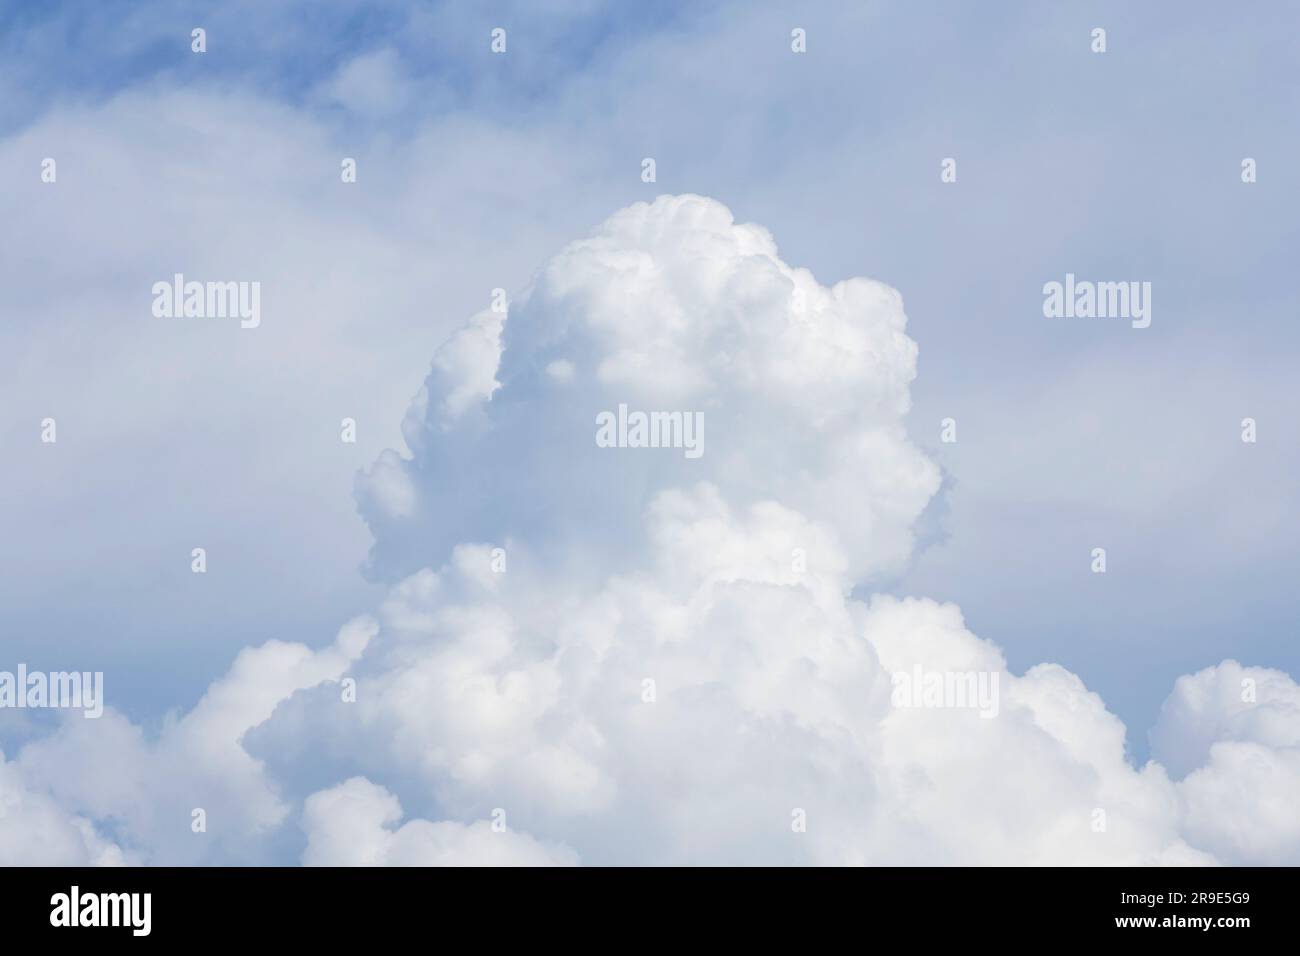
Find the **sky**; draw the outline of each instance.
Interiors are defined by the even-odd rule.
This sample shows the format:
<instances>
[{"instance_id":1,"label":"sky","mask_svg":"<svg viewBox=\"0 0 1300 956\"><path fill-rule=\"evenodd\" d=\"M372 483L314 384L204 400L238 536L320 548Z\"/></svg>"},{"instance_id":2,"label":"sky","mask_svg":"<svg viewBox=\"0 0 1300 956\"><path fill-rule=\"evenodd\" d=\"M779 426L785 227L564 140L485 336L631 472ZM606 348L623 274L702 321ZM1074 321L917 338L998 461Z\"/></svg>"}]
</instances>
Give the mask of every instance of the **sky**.
<instances>
[{"instance_id":1,"label":"sky","mask_svg":"<svg viewBox=\"0 0 1300 956\"><path fill-rule=\"evenodd\" d=\"M870 668L901 660L889 634L914 631L1002 673L1042 729L1054 685L1097 707L1105 758L1068 753L1110 792L1138 790L1165 843L1126 842L1126 860L1257 862L1300 846L1293 830L1232 837L1208 823L1242 753L1208 754L1215 733L1270 751L1280 767L1267 793L1296 796L1297 646L1297 325L1297 13L1283 4L1225 17L1217 4L687 4L0 4L0 244L0 437L9 467L0 472L0 669L104 671L109 716L100 721L0 708L0 744L11 789L66 836L70 859L206 862L453 861L837 861L847 839L855 862L1005 860L1006 849L935 823L941 811L898 782L924 772L940 795L961 762L950 753L908 770L888 719L860 727L851 702L880 696ZM686 695L704 715L757 732L793 781L823 780L840 835L811 849L764 841L740 811L726 827L576 740L584 735L654 752L642 726L615 718L600 690L624 671L605 641L732 688L735 700ZM695 568L676 548L711 527L742 579L788 588L739 556L804 521L831 556L805 607L767 607L770 620L829 636L816 670L863 674L855 688L804 686L745 641L770 597L748 594L699 633L736 633L737 657L659 658L667 637L610 638L625 621L697 606L663 562ZM619 402L626 395L703 409L708 447L701 464L572 446L564 423ZM175 274L262 283L262 324L153 317L150 286ZM1152 323L1043 316L1043 284L1066 276L1151 283ZM250 807L237 832L173 835L167 815L202 798L155 783L197 753L211 758L199 779L224 782L212 804ZM831 351L804 353L756 325L787 281L811 298ZM118 753L155 802L84 792L69 770L96 748ZM1276 720L1201 714L1243 667L1275 691ZM504 547L521 590L488 602L458 547ZM359 677L363 718L341 728L320 709L350 666ZM464 673L489 674L522 712L459 698ZM505 800L531 823L503 851L487 823ZM724 803L758 786L740 763L712 782ZM442 409L438 390L458 387L486 409ZM576 361L577 385L560 393L546 367ZM710 791L705 750L678 775ZM364 841L341 839L339 820L369 821ZM572 662L586 653L613 669L597 680ZM875 665L840 632L871 633ZM1063 788L1075 772L1050 761L1043 772ZM610 362L588 383L577 355ZM745 685L746 659L778 667ZM495 288L512 300L507 321L490 309ZM829 719L820 750L798 734ZM1047 859L1028 835L1015 860ZM44 418L57 420L58 443L39 441ZM357 182L340 182L343 158L357 160ZM356 421L356 443L339 441L341 419ZM193 28L206 29L207 52L191 52Z\"/></svg>"}]
</instances>

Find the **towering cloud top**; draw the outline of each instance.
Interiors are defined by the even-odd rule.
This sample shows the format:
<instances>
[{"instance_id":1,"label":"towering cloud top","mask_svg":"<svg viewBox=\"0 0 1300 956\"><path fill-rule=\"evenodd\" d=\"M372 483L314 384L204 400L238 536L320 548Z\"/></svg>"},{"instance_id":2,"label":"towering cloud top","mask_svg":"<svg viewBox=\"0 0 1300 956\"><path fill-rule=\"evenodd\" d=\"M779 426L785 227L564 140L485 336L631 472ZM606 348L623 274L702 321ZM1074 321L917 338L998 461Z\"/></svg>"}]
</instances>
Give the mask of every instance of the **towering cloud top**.
<instances>
[{"instance_id":1,"label":"towering cloud top","mask_svg":"<svg viewBox=\"0 0 1300 956\"><path fill-rule=\"evenodd\" d=\"M630 206L552 258L508 311L480 313L441 349L404 426L411 457L386 454L358 485L376 536L375 571L404 579L381 611L378 641L368 650L355 714L301 697L266 729L266 740L307 724L367 759L340 772L402 770L437 813L466 823L507 807L521 828L590 862L723 862L1200 863L1258 857L1261 833L1239 834L1228 821L1253 809L1225 806L1214 723L1200 718L1184 730L1176 698L1159 731L1166 750L1210 765L1179 785L1157 763L1138 770L1126 761L1124 727L1072 673L1050 664L1013 676L997 648L967 632L958 609L925 600L849 599L865 576L908 559L915 519L939 487L938 469L909 443L901 425L917 360L898 293L870 279L848 279L829 288L783 262L765 228L737 224L721 203L688 194ZM1294 774L1291 739L1274 733L1256 755L1262 775ZM705 437L698 457L674 452L670 439L698 414ZM1275 859L1298 852L1289 827L1269 824Z\"/></svg>"},{"instance_id":2,"label":"towering cloud top","mask_svg":"<svg viewBox=\"0 0 1300 956\"><path fill-rule=\"evenodd\" d=\"M689 194L629 206L552 258L506 314L485 310L442 348L403 428L413 458L383 457L359 485L363 509L377 533L376 568L384 574L443 561L456 541L523 537L538 547L597 550L618 568L638 552L644 512L655 492L708 481L735 505L776 502L836 528L855 578L897 565L910 552L912 523L939 486L938 469L908 442L900 425L917 359L898 293L877 282L857 277L825 288L809 272L783 263L770 234L760 226L736 223L725 205ZM597 441L598 419L617 415L616 442ZM686 448L689 454L658 453L662 446ZM697 422L704 438L685 434ZM638 442L638 415L647 431Z\"/></svg>"}]
</instances>

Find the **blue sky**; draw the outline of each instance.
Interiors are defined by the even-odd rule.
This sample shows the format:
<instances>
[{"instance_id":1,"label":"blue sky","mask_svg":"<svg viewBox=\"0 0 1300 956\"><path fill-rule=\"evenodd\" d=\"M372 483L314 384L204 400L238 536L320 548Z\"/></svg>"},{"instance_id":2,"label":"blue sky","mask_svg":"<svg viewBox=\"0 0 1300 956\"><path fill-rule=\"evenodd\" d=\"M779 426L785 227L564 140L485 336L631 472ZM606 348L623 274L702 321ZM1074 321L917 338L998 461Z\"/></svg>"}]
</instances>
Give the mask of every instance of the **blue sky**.
<instances>
[{"instance_id":1,"label":"blue sky","mask_svg":"<svg viewBox=\"0 0 1300 956\"><path fill-rule=\"evenodd\" d=\"M150 728L195 700L240 648L275 637L320 646L410 568L378 558L361 573L372 540L351 499L355 473L400 439L398 426L438 344L500 287L520 289L545 258L623 205L661 193L700 192L773 231L785 262L809 268L824 283L868 275L901 291L920 354L909 433L944 468L945 484L911 565L863 587L958 602L972 631L1002 647L1016 672L1046 659L1069 667L1125 721L1136 756L1175 677L1230 658L1300 674L1296 631L1298 407L1293 379L1300 346L1296 284L1300 14L1283 4L1226 15L1221 4L821 4L649 5L588 2L541 14L533 4L164 4L0 4L0 163L7 171L0 348L0 439L7 449L0 508L9 546L0 560L0 624L7 660L106 671L118 708ZM249 342L208 329L153 330L136 300L178 261L278 279L295 318ZM1041 285L1066 273L1153 283L1153 325L1044 319ZM45 414L59 418L59 459L31 440ZM338 194L338 157L359 157L360 190ZM339 450L333 433L344 414L361 421L360 444ZM58 194L43 191L37 173L42 156L59 158ZM209 548L212 572L196 580L187 557L197 542ZM8 751L33 728L0 723L0 742ZM789 55L790 27L808 29L808 55ZM360 58L367 95L337 79ZM488 32L506 26L510 54L492 57ZM958 158L958 183L939 184L939 160ZM1087 572L1094 546L1110 555L1105 578ZM191 27L207 28L209 53L189 53ZM938 442L940 419L957 418L959 443ZM1108 53L1088 51L1091 27L1108 29ZM1238 440L1244 416L1259 420L1258 444ZM657 158L658 183L639 181L641 157ZM1259 182L1240 183L1241 158L1258 160Z\"/></svg>"}]
</instances>

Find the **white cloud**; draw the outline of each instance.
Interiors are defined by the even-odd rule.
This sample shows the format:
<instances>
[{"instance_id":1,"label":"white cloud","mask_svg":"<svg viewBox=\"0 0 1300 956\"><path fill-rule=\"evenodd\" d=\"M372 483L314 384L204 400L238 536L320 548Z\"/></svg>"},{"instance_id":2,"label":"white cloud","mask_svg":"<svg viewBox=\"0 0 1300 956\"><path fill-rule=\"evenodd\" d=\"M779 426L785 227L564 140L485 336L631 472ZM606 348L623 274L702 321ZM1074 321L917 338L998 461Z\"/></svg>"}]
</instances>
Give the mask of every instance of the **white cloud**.
<instances>
[{"instance_id":1,"label":"white cloud","mask_svg":"<svg viewBox=\"0 0 1300 956\"><path fill-rule=\"evenodd\" d=\"M710 481L724 490L727 502L742 508L772 500L838 528L853 579L899 567L912 548L912 525L939 485L939 470L907 440L901 425L917 357L897 292L879 283L855 278L824 288L806 271L785 265L766 229L735 223L724 205L694 195L635 204L614 215L591 236L560 251L513 304L502 334L488 315L479 317L445 345L402 430L415 459L405 464L409 482L399 481L394 458L383 458L358 493L377 538L375 564L388 573L441 563L455 543L501 537L527 525L532 546L572 554L575 548L620 568L640 553L641 511L655 490ZM706 451L700 459L642 453L633 461L594 444L595 417L624 403L634 409L702 414ZM398 501L401 516L428 516L405 524L392 522ZM406 497L411 487L422 500L414 504Z\"/></svg>"},{"instance_id":2,"label":"white cloud","mask_svg":"<svg viewBox=\"0 0 1300 956\"><path fill-rule=\"evenodd\" d=\"M1300 861L1296 825L1284 808L1296 798L1297 687L1286 675L1262 671L1261 711L1245 711L1229 698L1240 669L1232 661L1179 683L1153 736L1182 782L1157 762L1134 768L1124 753L1124 726L1074 674L1048 663L1014 676L997 646L970 633L956 607L923 599L851 598L855 584L908 561L913 524L938 487L938 471L902 431L916 359L897 292L860 278L827 287L781 261L769 234L702 196L676 196L630 206L550 260L504 321L481 315L441 351L403 426L410 458L391 452L359 480L359 499L377 537L372 566L401 578L372 620L357 621L324 651L273 643L245 653L190 714L167 726L156 744L114 713L89 732L73 721L19 755L23 775L78 814L124 821L132 842L160 861L214 852L189 838L183 807L207 801L232 821L219 847L227 857L251 856L291 818L277 769L303 757L343 771L305 799L306 863L848 863L1175 864ZM647 409L701 411L708 421L706 454L694 461L670 449L598 449L594 416L623 402ZM916 670L997 678L996 717L963 707L893 707L893 673ZM346 672L358 679L357 703L343 705L327 683ZM495 807L507 810L511 831L497 835L484 821ZM403 805L430 811L400 826ZM494 568L493 547L505 548L507 568ZM257 759L243 744L256 728Z\"/></svg>"},{"instance_id":3,"label":"white cloud","mask_svg":"<svg viewBox=\"0 0 1300 956\"><path fill-rule=\"evenodd\" d=\"M26 785L20 768L0 754L0 860L11 866L114 866L135 862L115 844L98 833L91 821L70 814L48 795L31 789Z\"/></svg>"},{"instance_id":4,"label":"white cloud","mask_svg":"<svg viewBox=\"0 0 1300 956\"><path fill-rule=\"evenodd\" d=\"M1296 811L1300 789L1300 750L1294 747L1276 749L1253 743L1226 742L1213 744L1207 765L1190 773L1179 788L1185 803L1185 831L1191 839L1229 865L1296 865L1300 860L1300 816Z\"/></svg>"},{"instance_id":5,"label":"white cloud","mask_svg":"<svg viewBox=\"0 0 1300 956\"><path fill-rule=\"evenodd\" d=\"M241 745L246 732L270 718L277 705L299 690L338 680L374 635L374 622L361 618L342 628L334 645L314 651L301 644L274 642L240 652L228 674L214 682L190 713L166 721L155 739L110 707L99 720L67 719L55 733L24 746L16 762L29 783L52 795L62 807L95 820L112 820L149 864L185 864L206 860L260 858L267 848L259 845L288 818L290 808L261 766ZM208 831L196 834L191 827L193 809L204 810Z\"/></svg>"},{"instance_id":6,"label":"white cloud","mask_svg":"<svg viewBox=\"0 0 1300 956\"><path fill-rule=\"evenodd\" d=\"M1178 776L1186 775L1180 786L1188 834L1225 862L1235 864L1293 865L1300 860L1300 815L1295 811L1300 797L1300 688L1288 675L1275 670L1247 667L1229 659L1216 666L1179 678L1152 732L1153 755Z\"/></svg>"},{"instance_id":7,"label":"white cloud","mask_svg":"<svg viewBox=\"0 0 1300 956\"><path fill-rule=\"evenodd\" d=\"M1152 752L1177 778L1206 763L1213 745L1218 742L1256 743L1270 749L1300 747L1300 687L1286 674L1280 671L1256 667L1244 667L1234 660L1226 660L1219 665L1179 678L1172 693L1162 706L1159 718L1151 733Z\"/></svg>"},{"instance_id":8,"label":"white cloud","mask_svg":"<svg viewBox=\"0 0 1300 956\"><path fill-rule=\"evenodd\" d=\"M446 527L373 522L381 559L394 538L441 570L421 570L393 589L362 676L356 722L309 721L366 755L367 766L410 775L454 818L508 806L530 832L572 845L586 862L1207 863L1225 846L1197 816L1205 786L1177 785L1158 763L1135 769L1124 754L1124 726L1076 676L1053 664L1012 676L997 648L967 631L956 608L926 600L848 599L861 576L907 559L912 523L937 487L937 472L901 432L915 360L897 293L862 279L827 288L780 260L770 236L759 227L736 225L720 203L688 195L633 205L555 257L511 309L495 376L456 338L442 352L405 425L412 458L399 463L427 513L449 519ZM660 451L593 449L592 413L625 400L650 408L700 408L710 420L708 452L693 464ZM890 706L890 674L912 669L997 674L1002 697L995 720L968 709L897 709ZM509 540L509 571L491 575L488 547ZM1298 722L1280 713L1267 744L1285 745ZM562 390L549 371L559 361L571 371ZM807 813L807 833L790 830L797 810ZM475 404L459 382L480 381ZM1222 727L1196 730L1206 741L1221 738Z\"/></svg>"},{"instance_id":9,"label":"white cloud","mask_svg":"<svg viewBox=\"0 0 1300 956\"><path fill-rule=\"evenodd\" d=\"M307 799L302 820L309 839L302 862L315 866L547 866L576 864L576 856L565 848L543 845L527 836L507 830L495 831L487 820L469 824L413 820L393 829L403 814L398 800L383 788L357 776Z\"/></svg>"}]
</instances>

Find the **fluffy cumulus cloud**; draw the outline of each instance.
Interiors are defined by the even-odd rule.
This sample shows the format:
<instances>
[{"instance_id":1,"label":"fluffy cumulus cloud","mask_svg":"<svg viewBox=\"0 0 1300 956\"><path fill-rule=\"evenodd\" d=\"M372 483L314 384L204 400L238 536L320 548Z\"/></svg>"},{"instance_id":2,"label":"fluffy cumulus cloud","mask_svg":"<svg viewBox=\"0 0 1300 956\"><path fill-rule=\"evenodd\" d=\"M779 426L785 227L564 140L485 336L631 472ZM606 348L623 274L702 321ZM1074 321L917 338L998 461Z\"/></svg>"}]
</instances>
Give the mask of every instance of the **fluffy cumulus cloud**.
<instances>
[{"instance_id":1,"label":"fluffy cumulus cloud","mask_svg":"<svg viewBox=\"0 0 1300 956\"><path fill-rule=\"evenodd\" d=\"M308 798L302 818L308 841L303 861L307 865L330 866L473 866L496 865L536 866L571 865L577 861L572 851L544 845L506 829L504 817L498 816L496 822L479 821L469 825L452 822L431 823L420 819L393 828L403 814L398 800L383 788L358 776Z\"/></svg>"},{"instance_id":2,"label":"fluffy cumulus cloud","mask_svg":"<svg viewBox=\"0 0 1300 956\"><path fill-rule=\"evenodd\" d=\"M634 205L614 215L589 238L572 244L550 260L506 316L490 311L476 317L442 349L402 429L414 458L383 457L359 487L363 510L377 536L372 568L388 576L439 565L457 543L518 537L549 561L568 565L575 574L639 569L657 525L644 514L657 492L707 486L740 515L776 503L819 525L836 526L836 557L852 579L900 567L911 551L913 522L939 487L939 470L908 441L901 424L915 370L917 347L906 335L901 297L892 288L867 279L850 279L829 288L780 260L772 236L760 226L735 224L725 206L690 195ZM700 451L600 448L595 441L596 416L622 407L630 414L660 412L702 418L701 434L689 436Z\"/></svg>"},{"instance_id":3,"label":"fluffy cumulus cloud","mask_svg":"<svg viewBox=\"0 0 1300 956\"><path fill-rule=\"evenodd\" d=\"M1232 660L1180 679L1164 706L1152 735L1154 754L1175 773L1186 774L1181 787L1188 834L1223 860L1230 863L1293 864L1300 860L1300 815L1295 811L1300 798L1300 687L1287 675L1275 670L1245 667Z\"/></svg>"},{"instance_id":4,"label":"fluffy cumulus cloud","mask_svg":"<svg viewBox=\"0 0 1300 956\"><path fill-rule=\"evenodd\" d=\"M246 732L270 718L277 705L297 690L336 682L373 636L373 622L361 618L342 628L335 643L316 652L300 644L273 642L240 653L228 673L214 683L190 712L178 718L168 718L158 734L150 734L110 708L98 720L87 720L75 711L51 734L25 746L15 764L23 780L80 818L107 822L129 846L139 848L145 863L189 864L207 861L269 861L274 835L290 816L291 808L262 767L241 745Z\"/></svg>"},{"instance_id":5,"label":"fluffy cumulus cloud","mask_svg":"<svg viewBox=\"0 0 1300 956\"><path fill-rule=\"evenodd\" d=\"M553 257L505 310L476 315L440 349L403 425L407 451L386 453L357 480L358 502L375 535L368 571L391 586L385 602L323 650L274 643L245 653L194 709L150 736L118 716L66 725L0 768L0 840L8 813L37 816L80 859L134 852L149 860L256 859L272 845L308 864L820 863L1196 864L1300 861L1300 689L1287 675L1226 662L1178 682L1152 736L1157 759L1137 768L1124 753L1125 727L1075 675L1050 663L1013 675L996 645L969 632L957 607L919 598L860 597L864 583L909 561L916 521L940 487L939 470L908 439L902 426L917 358L897 291L863 278L827 286L781 260L771 236L710 199L682 195L631 206ZM602 447L597 422L617 410L674 413L700 424L697 447ZM211 806L207 841L190 839L189 806ZM124 849L105 848L90 822L111 823ZM62 768L99 760L114 772L75 775ZM355 679L355 701L337 682Z\"/></svg>"},{"instance_id":6,"label":"fluffy cumulus cloud","mask_svg":"<svg viewBox=\"0 0 1300 956\"><path fill-rule=\"evenodd\" d=\"M102 835L90 820L69 813L46 793L28 786L19 767L5 760L4 754L0 752L0 863L18 866L50 866L123 865L133 862L120 847Z\"/></svg>"},{"instance_id":7,"label":"fluffy cumulus cloud","mask_svg":"<svg viewBox=\"0 0 1300 956\"><path fill-rule=\"evenodd\" d=\"M852 599L856 584L909 558L914 522L940 486L936 467L908 441L901 425L917 360L898 293L864 278L827 286L781 260L771 235L709 199L684 195L631 206L553 257L508 311L477 315L440 350L403 427L410 455L387 454L359 483L359 499L376 535L371 570L399 579L380 613L377 638L360 667L359 701L352 712L303 696L265 730L269 751L316 727L318 752L361 754L345 767L400 777L403 787L454 819L475 819L499 805L526 831L562 842L587 862L711 862L1208 863L1256 858L1232 821L1238 809L1205 774L1235 775L1218 749L1244 738L1266 755L1273 780L1255 800L1283 804L1300 792L1286 777L1300 728L1289 677L1271 673L1259 706L1222 691L1218 707L1180 708L1181 684L1156 734L1178 770L1133 766L1124 753L1125 728L1073 674L1050 664L1013 676L996 646L969 633L957 608L926 600ZM695 459L672 449L598 447L597 416L618 409L701 413L704 453ZM995 706L901 706L896 673L984 679ZM1285 837L1289 817L1260 815L1259 826Z\"/></svg>"}]
</instances>

